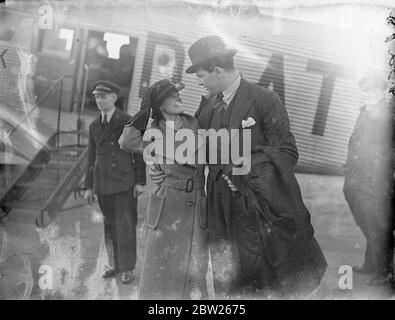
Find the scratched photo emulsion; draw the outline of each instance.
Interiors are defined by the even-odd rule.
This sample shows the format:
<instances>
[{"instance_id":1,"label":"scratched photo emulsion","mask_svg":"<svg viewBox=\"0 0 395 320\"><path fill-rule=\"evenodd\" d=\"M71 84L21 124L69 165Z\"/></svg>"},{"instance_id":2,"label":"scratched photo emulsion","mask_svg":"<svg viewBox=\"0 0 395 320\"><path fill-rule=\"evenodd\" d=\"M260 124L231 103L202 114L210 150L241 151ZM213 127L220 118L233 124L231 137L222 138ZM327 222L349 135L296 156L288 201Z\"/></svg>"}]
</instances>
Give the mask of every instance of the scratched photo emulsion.
<instances>
[{"instance_id":1,"label":"scratched photo emulsion","mask_svg":"<svg viewBox=\"0 0 395 320\"><path fill-rule=\"evenodd\" d=\"M246 314L245 300L387 300L395 298L394 257L394 180L395 10L392 1L382 0L369 4L364 1L203 1L193 0L41 1L13 0L0 4L0 300L153 300L146 309L146 315L169 315L180 318L188 314ZM161 300L193 300L193 307L173 306Z\"/></svg>"}]
</instances>

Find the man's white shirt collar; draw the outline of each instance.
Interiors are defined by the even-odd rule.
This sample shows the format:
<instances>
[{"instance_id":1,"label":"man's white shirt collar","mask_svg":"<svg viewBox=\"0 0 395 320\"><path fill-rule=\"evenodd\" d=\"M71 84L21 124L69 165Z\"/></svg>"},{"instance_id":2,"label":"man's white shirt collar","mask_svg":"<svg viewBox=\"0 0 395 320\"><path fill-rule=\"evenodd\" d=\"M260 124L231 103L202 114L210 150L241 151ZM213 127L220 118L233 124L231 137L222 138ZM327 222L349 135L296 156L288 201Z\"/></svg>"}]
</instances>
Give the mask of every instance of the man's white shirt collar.
<instances>
[{"instance_id":1,"label":"man's white shirt collar","mask_svg":"<svg viewBox=\"0 0 395 320\"><path fill-rule=\"evenodd\" d=\"M222 92L224 101L227 105L228 106L234 97L240 85L241 79L240 73L233 82Z\"/></svg>"},{"instance_id":2,"label":"man's white shirt collar","mask_svg":"<svg viewBox=\"0 0 395 320\"><path fill-rule=\"evenodd\" d=\"M102 112L101 113L101 120L103 123L104 117L105 113L107 116L107 122L109 123L114 113L116 108L114 108L114 109L106 113Z\"/></svg>"}]
</instances>

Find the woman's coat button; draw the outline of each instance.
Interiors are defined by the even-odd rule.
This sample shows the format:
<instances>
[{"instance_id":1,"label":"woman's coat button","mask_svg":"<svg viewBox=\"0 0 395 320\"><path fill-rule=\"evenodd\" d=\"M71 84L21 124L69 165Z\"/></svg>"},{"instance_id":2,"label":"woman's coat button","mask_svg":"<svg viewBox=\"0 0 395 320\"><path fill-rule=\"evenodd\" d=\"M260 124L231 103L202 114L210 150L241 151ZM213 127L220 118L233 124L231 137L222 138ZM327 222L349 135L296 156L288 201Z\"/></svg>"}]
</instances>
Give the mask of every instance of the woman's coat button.
<instances>
[{"instance_id":1,"label":"woman's coat button","mask_svg":"<svg viewBox=\"0 0 395 320\"><path fill-rule=\"evenodd\" d=\"M193 201L189 200L188 202L187 200L187 205L191 207L195 206L196 205L195 201Z\"/></svg>"}]
</instances>

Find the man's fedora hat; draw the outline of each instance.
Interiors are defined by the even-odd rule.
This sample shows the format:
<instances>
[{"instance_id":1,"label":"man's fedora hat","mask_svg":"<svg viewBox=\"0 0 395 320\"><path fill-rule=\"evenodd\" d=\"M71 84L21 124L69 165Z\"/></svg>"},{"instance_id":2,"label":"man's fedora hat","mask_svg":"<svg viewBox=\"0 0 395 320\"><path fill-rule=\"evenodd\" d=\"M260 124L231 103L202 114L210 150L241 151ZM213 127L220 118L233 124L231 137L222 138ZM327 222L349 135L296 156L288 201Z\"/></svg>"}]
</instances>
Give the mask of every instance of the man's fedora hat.
<instances>
[{"instance_id":1,"label":"man's fedora hat","mask_svg":"<svg viewBox=\"0 0 395 320\"><path fill-rule=\"evenodd\" d=\"M186 71L186 73L195 73L200 66L205 63L214 58L222 56L234 56L238 50L234 49L228 49L222 38L218 36L212 35L200 39L193 44L188 51L188 54L192 63L192 64Z\"/></svg>"},{"instance_id":2,"label":"man's fedora hat","mask_svg":"<svg viewBox=\"0 0 395 320\"><path fill-rule=\"evenodd\" d=\"M94 90L93 90L92 94L107 94L114 93L118 95L120 91L120 87L116 84L112 82L105 80L97 80L93 85Z\"/></svg>"}]
</instances>

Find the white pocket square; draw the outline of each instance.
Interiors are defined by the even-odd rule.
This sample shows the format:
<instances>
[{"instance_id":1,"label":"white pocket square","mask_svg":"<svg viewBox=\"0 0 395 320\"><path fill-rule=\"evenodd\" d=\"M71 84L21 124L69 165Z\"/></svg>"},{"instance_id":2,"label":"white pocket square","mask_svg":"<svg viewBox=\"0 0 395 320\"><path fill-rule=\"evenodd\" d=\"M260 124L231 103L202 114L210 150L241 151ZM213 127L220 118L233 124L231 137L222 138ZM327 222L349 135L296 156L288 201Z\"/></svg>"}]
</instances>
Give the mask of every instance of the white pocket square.
<instances>
[{"instance_id":1,"label":"white pocket square","mask_svg":"<svg viewBox=\"0 0 395 320\"><path fill-rule=\"evenodd\" d=\"M253 126L256 122L252 117L248 117L248 119L246 120L242 120L242 128L247 128Z\"/></svg>"}]
</instances>

